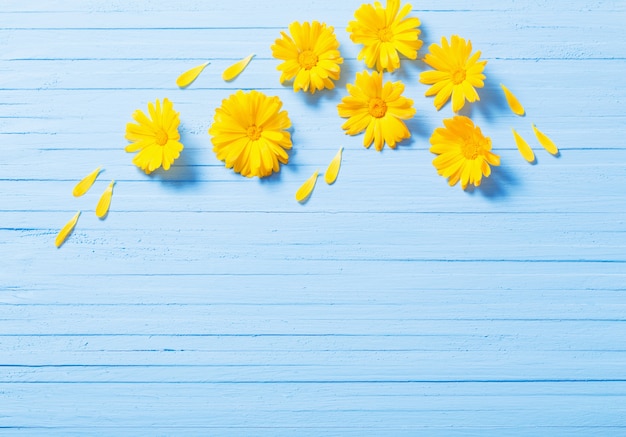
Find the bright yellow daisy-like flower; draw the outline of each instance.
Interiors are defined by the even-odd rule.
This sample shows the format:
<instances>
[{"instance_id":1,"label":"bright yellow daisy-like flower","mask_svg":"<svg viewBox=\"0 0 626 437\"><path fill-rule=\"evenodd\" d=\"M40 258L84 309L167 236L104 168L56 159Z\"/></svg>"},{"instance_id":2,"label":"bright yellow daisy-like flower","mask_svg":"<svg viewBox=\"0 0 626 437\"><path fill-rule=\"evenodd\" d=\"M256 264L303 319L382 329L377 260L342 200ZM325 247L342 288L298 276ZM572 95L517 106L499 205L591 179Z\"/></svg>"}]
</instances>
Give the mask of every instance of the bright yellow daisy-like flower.
<instances>
[{"instance_id":1,"label":"bright yellow daisy-like flower","mask_svg":"<svg viewBox=\"0 0 626 437\"><path fill-rule=\"evenodd\" d=\"M424 58L424 62L435 69L420 74L420 82L431 86L424 95L429 96L437 95L433 102L438 111L452 97L453 112L457 112L462 109L466 100L471 103L480 99L475 88L483 88L486 75L482 74L487 61L479 61L480 50L472 54L471 40L466 41L458 36L453 34L450 45L446 38L442 37L442 45L430 44L429 53Z\"/></svg>"},{"instance_id":2,"label":"bright yellow daisy-like flower","mask_svg":"<svg viewBox=\"0 0 626 437\"><path fill-rule=\"evenodd\" d=\"M491 152L492 146L491 139L483 135L480 128L473 123L467 116L456 116L444 120L444 127L435 129L430 139L431 146L430 151L438 156L432 161L440 176L448 178L450 186L455 185L460 179L463 190L469 185L480 186L482 176L488 177L491 173L490 164L497 167L500 163L500 157Z\"/></svg>"},{"instance_id":3,"label":"bright yellow daisy-like flower","mask_svg":"<svg viewBox=\"0 0 626 437\"><path fill-rule=\"evenodd\" d=\"M386 143L390 148L395 148L397 142L410 137L410 132L402 120L411 119L417 111L413 107L413 100L403 97L404 85L400 82L387 82L383 85L383 74L377 72L369 73L365 71L357 73L355 85L350 84L346 85L350 95L343 98L338 107L339 116L349 119L341 126L350 135L355 135L365 130L363 145L368 149L374 142L376 150L381 151Z\"/></svg>"},{"instance_id":4,"label":"bright yellow daisy-like flower","mask_svg":"<svg viewBox=\"0 0 626 437\"><path fill-rule=\"evenodd\" d=\"M411 4L406 4L400 10L400 0L387 0L385 8L378 1L373 4L364 4L356 10L354 15L357 20L349 22L347 29L353 42L364 45L358 56L359 61L364 59L369 68L375 67L380 73L384 70L391 72L401 67L398 52L410 59L416 59L418 51L424 43L419 39L420 31L420 20L414 17L410 18L405 18L411 10Z\"/></svg>"},{"instance_id":5,"label":"bright yellow daisy-like flower","mask_svg":"<svg viewBox=\"0 0 626 437\"><path fill-rule=\"evenodd\" d=\"M281 72L280 83L293 79L293 89L295 93L301 90L313 93L319 90L334 88L333 80L338 80L340 75L340 64L344 63L338 49L339 43L334 33L334 27L315 21L303 23L294 22L289 25L290 36L281 31L282 38L277 39L271 47L273 57L285 61L276 68Z\"/></svg>"},{"instance_id":6,"label":"bright yellow daisy-like flower","mask_svg":"<svg viewBox=\"0 0 626 437\"><path fill-rule=\"evenodd\" d=\"M126 152L138 152L132 162L148 174L161 167L166 171L170 169L171 165L179 156L184 147L179 141L180 137L178 130L179 122L179 113L174 111L172 102L164 97L163 104L157 99L155 104L149 101L148 106L149 119L143 111L137 109L132 115L137 123L127 123L125 139L133 142L125 148Z\"/></svg>"},{"instance_id":7,"label":"bright yellow daisy-like flower","mask_svg":"<svg viewBox=\"0 0 626 437\"><path fill-rule=\"evenodd\" d=\"M291 122L286 111L280 111L282 103L278 97L269 97L262 93L254 90L247 93L240 90L222 101L222 106L216 109L213 123L209 130L214 151L218 159L225 162L225 166L247 177L263 177L279 171L279 163L287 164L288 156L286 150L291 149L292 145L290 133L286 130L291 126Z\"/></svg>"}]
</instances>

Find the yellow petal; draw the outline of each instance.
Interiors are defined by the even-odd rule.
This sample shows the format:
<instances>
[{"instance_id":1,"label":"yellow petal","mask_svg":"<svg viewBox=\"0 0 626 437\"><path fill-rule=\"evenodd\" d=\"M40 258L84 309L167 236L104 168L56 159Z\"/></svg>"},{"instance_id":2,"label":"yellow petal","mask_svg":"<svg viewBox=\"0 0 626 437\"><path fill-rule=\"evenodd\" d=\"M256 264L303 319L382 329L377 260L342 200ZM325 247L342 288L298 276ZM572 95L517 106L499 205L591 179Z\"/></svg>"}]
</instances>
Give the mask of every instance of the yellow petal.
<instances>
[{"instance_id":1,"label":"yellow petal","mask_svg":"<svg viewBox=\"0 0 626 437\"><path fill-rule=\"evenodd\" d=\"M101 196L95 210L96 214L100 219L104 219L108 213L111 201L113 191L113 187L116 181L111 181L110 183Z\"/></svg>"},{"instance_id":2,"label":"yellow petal","mask_svg":"<svg viewBox=\"0 0 626 437\"><path fill-rule=\"evenodd\" d=\"M316 170L312 176L308 179L302 185L297 191L295 197L298 202L302 202L306 201L312 192L316 182L319 172Z\"/></svg>"},{"instance_id":3,"label":"yellow petal","mask_svg":"<svg viewBox=\"0 0 626 437\"><path fill-rule=\"evenodd\" d=\"M502 84L500 84L503 90L508 104L513 113L517 115L522 116L526 113L524 108L516 97L507 87Z\"/></svg>"},{"instance_id":4,"label":"yellow petal","mask_svg":"<svg viewBox=\"0 0 626 437\"><path fill-rule=\"evenodd\" d=\"M176 83L180 88L184 88L190 85L200 74L203 70L210 62L205 63L197 66L183 73L177 78Z\"/></svg>"},{"instance_id":5,"label":"yellow petal","mask_svg":"<svg viewBox=\"0 0 626 437\"><path fill-rule=\"evenodd\" d=\"M85 177L75 186L73 190L73 194L75 197L79 197L85 194L91 187L95 181L101 169L99 166L98 168L89 174Z\"/></svg>"},{"instance_id":6,"label":"yellow petal","mask_svg":"<svg viewBox=\"0 0 626 437\"><path fill-rule=\"evenodd\" d=\"M251 60L254 54L250 54L250 55L243 59L237 62L225 70L222 75L223 80L228 81L232 80L238 76L246 67Z\"/></svg>"},{"instance_id":7,"label":"yellow petal","mask_svg":"<svg viewBox=\"0 0 626 437\"><path fill-rule=\"evenodd\" d=\"M525 159L529 162L534 162L535 158L534 154L531 148L525 140L513 129L512 130L516 144L520 152Z\"/></svg>"},{"instance_id":8,"label":"yellow petal","mask_svg":"<svg viewBox=\"0 0 626 437\"><path fill-rule=\"evenodd\" d=\"M330 185L334 183L338 175L341 163L343 146L339 150L329 165L324 175L325 182Z\"/></svg>"},{"instance_id":9,"label":"yellow petal","mask_svg":"<svg viewBox=\"0 0 626 437\"><path fill-rule=\"evenodd\" d=\"M556 156L559 152L558 148L550 138L542 132L533 124L532 126L536 136L541 145L550 153Z\"/></svg>"},{"instance_id":10,"label":"yellow petal","mask_svg":"<svg viewBox=\"0 0 626 437\"><path fill-rule=\"evenodd\" d=\"M64 226L59 232L55 240L55 244L57 248L62 245L73 230L76 224L81 213L82 212L78 211L71 220L67 222Z\"/></svg>"}]
</instances>

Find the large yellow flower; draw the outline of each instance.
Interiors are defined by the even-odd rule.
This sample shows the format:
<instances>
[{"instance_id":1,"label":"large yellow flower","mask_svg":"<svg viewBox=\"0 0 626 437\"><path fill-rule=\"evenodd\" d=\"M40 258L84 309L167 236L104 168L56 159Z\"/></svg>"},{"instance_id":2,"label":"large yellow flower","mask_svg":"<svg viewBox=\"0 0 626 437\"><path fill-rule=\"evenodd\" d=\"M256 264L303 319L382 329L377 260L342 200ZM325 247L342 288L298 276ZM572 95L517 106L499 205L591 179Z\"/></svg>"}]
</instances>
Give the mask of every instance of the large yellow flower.
<instances>
[{"instance_id":1,"label":"large yellow flower","mask_svg":"<svg viewBox=\"0 0 626 437\"><path fill-rule=\"evenodd\" d=\"M277 39L271 47L273 56L278 59L285 61L276 68L282 72L280 78L281 83L294 78L293 87L294 92L301 90L314 93L318 90L334 88L333 80L338 80L340 75L340 64L344 63L338 49L339 44L334 33L334 27L315 21L311 23L304 23L294 22L289 25L289 31L292 37L281 31L282 38Z\"/></svg>"},{"instance_id":2,"label":"large yellow flower","mask_svg":"<svg viewBox=\"0 0 626 437\"><path fill-rule=\"evenodd\" d=\"M446 38L442 36L442 45L431 44L429 48L430 53L424 57L424 62L435 69L420 74L420 82L431 86L424 95L429 96L435 95L434 104L438 111L452 96L453 111L457 112L462 109L466 100L471 103L480 99L475 87L480 88L484 86L485 75L482 73L487 61L478 61L481 54L480 50L471 55L472 49L471 41L466 41L458 36L453 34L450 45Z\"/></svg>"},{"instance_id":3,"label":"large yellow flower","mask_svg":"<svg viewBox=\"0 0 626 437\"><path fill-rule=\"evenodd\" d=\"M152 102L148 103L149 118L140 110L136 110L132 116L138 123L127 123L125 138L133 143L125 148L126 152L138 152L132 162L148 174L161 167L166 171L170 169L171 165L179 156L184 147L179 141L180 137L178 130L179 122L179 113L174 111L172 102L165 97L162 104L157 98L155 106Z\"/></svg>"},{"instance_id":4,"label":"large yellow flower","mask_svg":"<svg viewBox=\"0 0 626 437\"><path fill-rule=\"evenodd\" d=\"M341 127L350 135L355 135L365 130L364 145L368 149L374 142L376 150L381 151L386 143L390 148L395 148L397 142L410 137L410 133L402 120L412 118L416 112L411 99L406 98L401 95L404 90L404 85L400 82L386 82L383 87L382 73L365 71L357 73L355 85L350 84L346 85L350 95L343 98L338 107L339 116L349 118Z\"/></svg>"},{"instance_id":5,"label":"large yellow flower","mask_svg":"<svg viewBox=\"0 0 626 437\"><path fill-rule=\"evenodd\" d=\"M369 68L375 67L380 72L386 69L391 72L399 68L400 64L399 52L409 59L416 59L418 51L424 43L419 39L420 31L420 20L416 18L405 18L411 10L411 4L405 4L400 11L400 0L388 0L385 8L378 1L373 4L364 4L356 10L355 15L356 21L349 22L347 29L353 42L364 45L358 56L359 61L364 59Z\"/></svg>"},{"instance_id":6,"label":"large yellow flower","mask_svg":"<svg viewBox=\"0 0 626 437\"><path fill-rule=\"evenodd\" d=\"M450 186L455 185L460 179L462 188L466 189L469 183L479 187L483 174L486 178L492 173L489 164L496 166L500 165L500 157L491 152L491 138L483 136L481 129L472 122L467 116L456 116L444 120L444 127L435 129L430 139L431 146L430 151L438 155L432 162L440 175L449 179Z\"/></svg>"},{"instance_id":7,"label":"large yellow flower","mask_svg":"<svg viewBox=\"0 0 626 437\"><path fill-rule=\"evenodd\" d=\"M291 126L291 122L286 111L280 111L282 103L278 97L269 97L260 92L253 90L247 93L240 90L222 101L222 106L215 111L214 121L209 131L217 158L225 162L225 166L247 177L263 177L279 171L279 163L287 164L288 160L286 149L291 149L292 145L290 134L286 129Z\"/></svg>"}]
</instances>

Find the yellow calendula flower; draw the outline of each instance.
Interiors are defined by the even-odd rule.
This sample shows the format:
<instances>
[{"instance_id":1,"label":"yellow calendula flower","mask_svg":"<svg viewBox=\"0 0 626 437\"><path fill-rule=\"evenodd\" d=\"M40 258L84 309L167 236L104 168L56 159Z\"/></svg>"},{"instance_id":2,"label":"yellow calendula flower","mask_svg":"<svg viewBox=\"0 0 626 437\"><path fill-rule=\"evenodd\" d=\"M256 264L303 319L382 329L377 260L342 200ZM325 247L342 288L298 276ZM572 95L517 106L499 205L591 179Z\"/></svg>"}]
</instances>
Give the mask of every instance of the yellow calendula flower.
<instances>
[{"instance_id":1,"label":"yellow calendula flower","mask_svg":"<svg viewBox=\"0 0 626 437\"><path fill-rule=\"evenodd\" d=\"M402 120L411 119L414 115L413 100L403 97L404 84L400 82L387 82L383 84L383 73L362 71L362 73L357 73L355 85L348 84L347 88L350 95L343 98L338 107L339 116L349 119L341 126L350 136L365 131L363 144L368 149L374 142L376 150L381 151L386 143L389 147L394 148L398 142L410 137L410 132Z\"/></svg>"},{"instance_id":2,"label":"yellow calendula flower","mask_svg":"<svg viewBox=\"0 0 626 437\"><path fill-rule=\"evenodd\" d=\"M399 52L406 57L413 60L417 58L417 53L423 43L419 38L420 33L420 20L414 17L406 18L411 10L411 4L405 4L400 10L400 0L387 0L385 8L378 1L373 4L364 4L356 10L354 15L357 20L349 22L347 29L353 42L365 45L358 55L359 60L364 60L369 68L375 67L380 73L384 70L391 72L399 68L400 64Z\"/></svg>"},{"instance_id":3,"label":"yellow calendula flower","mask_svg":"<svg viewBox=\"0 0 626 437\"><path fill-rule=\"evenodd\" d=\"M282 103L278 97L269 97L260 92L253 90L247 93L240 90L222 101L222 106L216 109L213 123L209 130L214 151L218 159L225 162L225 166L247 177L263 177L279 171L279 163L287 164L288 156L286 150L291 149L292 145L290 133L286 130L291 126L291 122L286 111L281 111Z\"/></svg>"},{"instance_id":4,"label":"yellow calendula flower","mask_svg":"<svg viewBox=\"0 0 626 437\"><path fill-rule=\"evenodd\" d=\"M480 186L482 176L488 177L491 173L490 165L496 166L500 165L500 157L491 152L492 146L490 138L483 135L480 128L473 123L467 116L456 116L443 121L445 127L436 128L430 139L431 146L430 151L438 156L432 161L440 176L448 178L450 186L455 185L460 179L463 190L469 185Z\"/></svg>"},{"instance_id":5,"label":"yellow calendula flower","mask_svg":"<svg viewBox=\"0 0 626 437\"><path fill-rule=\"evenodd\" d=\"M340 64L344 63L338 49L339 43L334 33L334 27L315 21L303 23L294 22L289 25L290 36L281 31L282 37L276 40L271 47L272 55L277 59L285 61L276 68L281 72L280 83L293 79L293 88L294 92L302 91L314 93L319 90L334 88L334 80L338 80L340 76Z\"/></svg>"},{"instance_id":6,"label":"yellow calendula flower","mask_svg":"<svg viewBox=\"0 0 626 437\"><path fill-rule=\"evenodd\" d=\"M165 97L162 104L157 98L156 105L149 101L148 106L149 119L143 111L137 109L132 115L137 123L127 123L125 139L133 142L125 148L126 152L138 152L132 162L148 174L161 167L166 171L170 169L171 165L179 156L184 147L179 141L180 137L178 130L179 122L179 113L174 111L172 102Z\"/></svg>"},{"instance_id":7,"label":"yellow calendula flower","mask_svg":"<svg viewBox=\"0 0 626 437\"><path fill-rule=\"evenodd\" d=\"M431 86L424 95L429 96L437 95L433 102L438 111L452 97L453 112L457 112L462 109L466 100L471 103L480 99L476 89L484 86L485 75L482 74L487 61L478 61L482 52L478 51L472 54L472 48L471 41L466 41L458 36L453 34L450 44L444 36L441 45L430 44L429 51L424 58L424 62L434 69L420 74L420 82Z\"/></svg>"}]
</instances>

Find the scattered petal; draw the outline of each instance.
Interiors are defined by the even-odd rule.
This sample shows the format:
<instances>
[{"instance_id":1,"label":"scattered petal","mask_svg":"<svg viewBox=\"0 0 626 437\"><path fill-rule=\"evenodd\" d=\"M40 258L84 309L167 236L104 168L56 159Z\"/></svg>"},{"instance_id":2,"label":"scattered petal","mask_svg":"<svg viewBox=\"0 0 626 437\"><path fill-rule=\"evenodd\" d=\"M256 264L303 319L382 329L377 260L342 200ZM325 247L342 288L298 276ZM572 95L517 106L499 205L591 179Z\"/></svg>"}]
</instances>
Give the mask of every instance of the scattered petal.
<instances>
[{"instance_id":1,"label":"scattered petal","mask_svg":"<svg viewBox=\"0 0 626 437\"><path fill-rule=\"evenodd\" d=\"M67 222L64 226L59 232L55 240L55 245L57 248L61 246L72 232L76 224L81 213L82 212L78 211L71 220Z\"/></svg>"},{"instance_id":2,"label":"scattered petal","mask_svg":"<svg viewBox=\"0 0 626 437\"><path fill-rule=\"evenodd\" d=\"M519 116L524 116L525 112L524 108L514 94L504 85L500 84L501 87L504 92L507 102L512 112Z\"/></svg>"},{"instance_id":3,"label":"scattered petal","mask_svg":"<svg viewBox=\"0 0 626 437\"><path fill-rule=\"evenodd\" d=\"M73 194L75 197L79 197L85 194L91 187L95 181L99 173L100 173L101 167L98 168L86 176L75 186L73 190Z\"/></svg>"},{"instance_id":4,"label":"scattered petal","mask_svg":"<svg viewBox=\"0 0 626 437\"><path fill-rule=\"evenodd\" d=\"M327 169L324 175L325 182L330 185L336 181L341 164L343 147L340 147L340 149L332 160Z\"/></svg>"},{"instance_id":5,"label":"scattered petal","mask_svg":"<svg viewBox=\"0 0 626 437\"><path fill-rule=\"evenodd\" d=\"M205 63L197 66L183 73L177 78L176 83L180 88L184 88L188 86L195 81L196 78L200 75L203 70L210 62Z\"/></svg>"},{"instance_id":6,"label":"scattered petal","mask_svg":"<svg viewBox=\"0 0 626 437\"><path fill-rule=\"evenodd\" d=\"M559 152L558 148L550 138L542 132L533 124L532 126L536 136L541 145L550 153L553 155L557 155Z\"/></svg>"},{"instance_id":7,"label":"scattered petal","mask_svg":"<svg viewBox=\"0 0 626 437\"><path fill-rule=\"evenodd\" d=\"M534 154L531 148L525 140L513 129L512 130L516 144L520 152L525 159L530 163L534 162L535 158Z\"/></svg>"},{"instance_id":8,"label":"scattered petal","mask_svg":"<svg viewBox=\"0 0 626 437\"><path fill-rule=\"evenodd\" d=\"M100 219L104 219L108 213L111 201L113 191L113 187L116 181L111 181L110 183L101 196L95 210L96 214Z\"/></svg>"},{"instance_id":9,"label":"scattered petal","mask_svg":"<svg viewBox=\"0 0 626 437\"><path fill-rule=\"evenodd\" d=\"M295 197L298 202L302 203L308 199L312 192L315 186L319 171L318 173L317 169L312 176L308 179L302 185L297 191Z\"/></svg>"},{"instance_id":10,"label":"scattered petal","mask_svg":"<svg viewBox=\"0 0 626 437\"><path fill-rule=\"evenodd\" d=\"M223 80L228 81L232 80L242 73L251 60L255 54L251 54L243 59L237 62L226 69L224 71L222 75Z\"/></svg>"}]
</instances>

